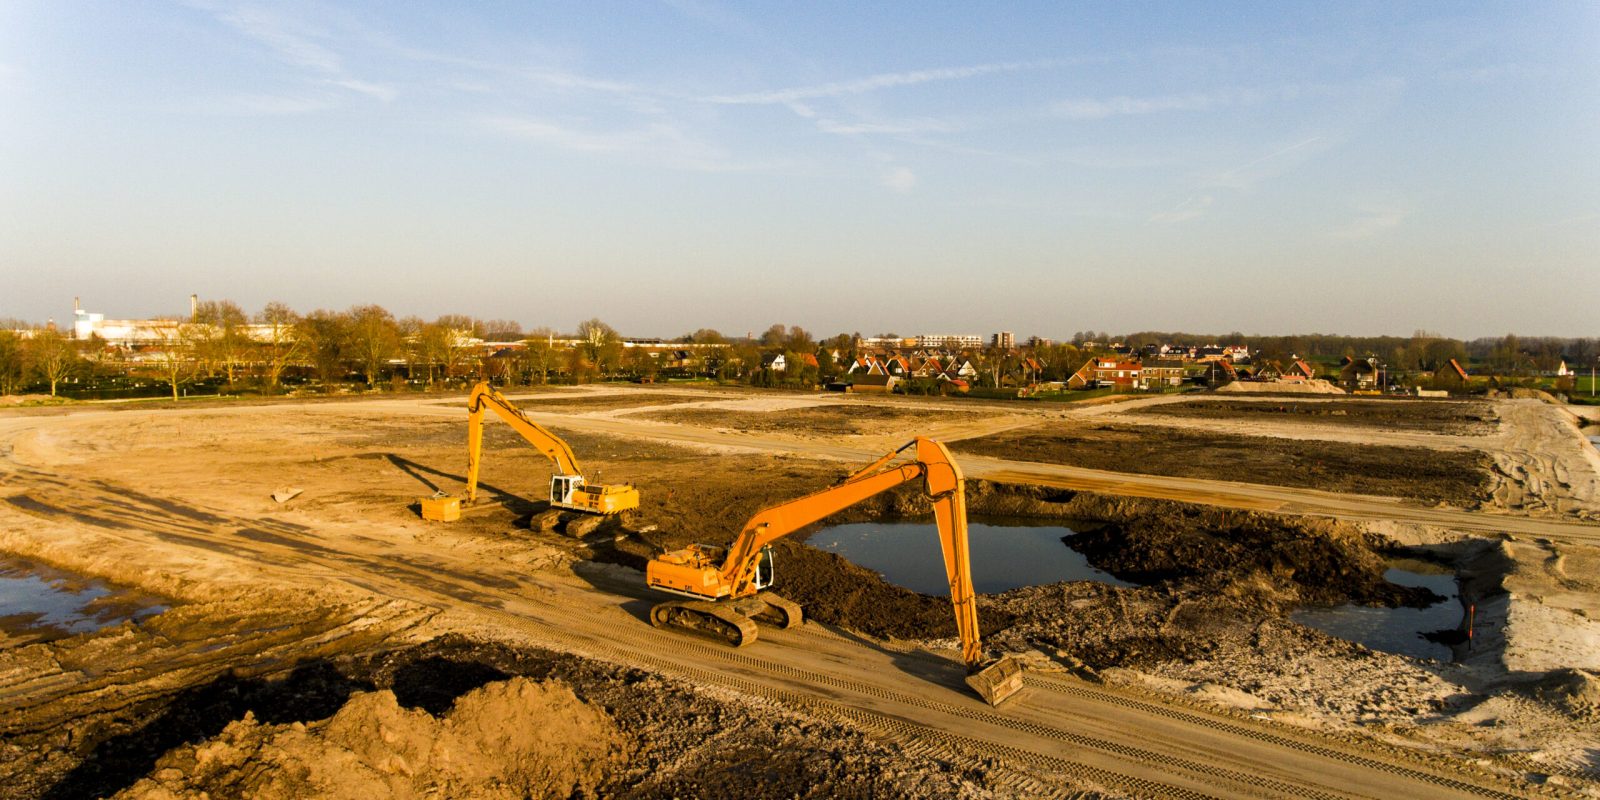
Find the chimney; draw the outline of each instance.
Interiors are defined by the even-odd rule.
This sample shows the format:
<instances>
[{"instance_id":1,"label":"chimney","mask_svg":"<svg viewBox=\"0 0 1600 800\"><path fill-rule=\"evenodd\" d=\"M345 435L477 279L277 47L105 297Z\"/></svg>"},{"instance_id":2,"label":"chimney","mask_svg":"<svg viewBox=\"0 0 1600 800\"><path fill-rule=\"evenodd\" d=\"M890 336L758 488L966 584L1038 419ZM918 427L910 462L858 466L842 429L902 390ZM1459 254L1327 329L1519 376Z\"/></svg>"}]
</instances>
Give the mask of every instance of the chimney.
<instances>
[{"instance_id":1,"label":"chimney","mask_svg":"<svg viewBox=\"0 0 1600 800\"><path fill-rule=\"evenodd\" d=\"M192 323L197 315L198 305L198 298L197 294L191 294L190 298L191 308L191 321Z\"/></svg>"}]
</instances>

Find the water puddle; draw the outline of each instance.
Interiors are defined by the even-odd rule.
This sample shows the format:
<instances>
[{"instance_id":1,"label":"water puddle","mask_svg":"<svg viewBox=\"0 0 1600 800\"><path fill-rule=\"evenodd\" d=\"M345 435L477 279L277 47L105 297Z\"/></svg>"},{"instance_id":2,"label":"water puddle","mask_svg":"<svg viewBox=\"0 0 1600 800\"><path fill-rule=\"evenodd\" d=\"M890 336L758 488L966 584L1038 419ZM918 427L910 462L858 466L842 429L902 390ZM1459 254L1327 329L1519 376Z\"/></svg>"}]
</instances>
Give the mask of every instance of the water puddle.
<instances>
[{"instance_id":1,"label":"water puddle","mask_svg":"<svg viewBox=\"0 0 1600 800\"><path fill-rule=\"evenodd\" d=\"M1134 586L1090 566L1084 556L1067 547L1061 539L1075 534L1070 528L1052 525L990 524L969 521L969 542L974 588L979 593L997 593L1024 586L1088 580L1124 587ZM936 525L929 523L854 523L825 528L806 539L811 546L843 556L855 564L881 573L886 581L926 595L948 596L948 587Z\"/></svg>"},{"instance_id":2,"label":"water puddle","mask_svg":"<svg viewBox=\"0 0 1600 800\"><path fill-rule=\"evenodd\" d=\"M1446 599L1425 608L1384 608L1350 605L1326 609L1311 609L1294 612L1290 617L1295 621L1337 637L1358 643L1375 650L1447 662L1453 658L1450 647L1422 638L1424 633L1459 628L1462 622L1463 612L1459 599L1456 577L1448 568L1429 562L1412 559L1396 559L1391 562L1384 578L1397 585L1425 587Z\"/></svg>"},{"instance_id":3,"label":"water puddle","mask_svg":"<svg viewBox=\"0 0 1600 800\"><path fill-rule=\"evenodd\" d=\"M20 560L0 558L0 640L12 644L31 641L48 641L116 625L126 620L140 622L168 609L160 599L132 590Z\"/></svg>"}]
</instances>

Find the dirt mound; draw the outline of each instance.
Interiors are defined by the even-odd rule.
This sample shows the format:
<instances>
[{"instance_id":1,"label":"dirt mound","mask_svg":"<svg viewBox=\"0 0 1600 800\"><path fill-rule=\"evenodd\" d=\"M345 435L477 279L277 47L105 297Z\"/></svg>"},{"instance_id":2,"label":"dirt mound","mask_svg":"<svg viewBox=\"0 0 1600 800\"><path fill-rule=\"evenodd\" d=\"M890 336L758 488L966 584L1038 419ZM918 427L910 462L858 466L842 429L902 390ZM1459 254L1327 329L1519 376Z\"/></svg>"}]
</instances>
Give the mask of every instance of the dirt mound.
<instances>
[{"instance_id":1,"label":"dirt mound","mask_svg":"<svg viewBox=\"0 0 1600 800\"><path fill-rule=\"evenodd\" d=\"M1522 387L1508 387L1500 389L1492 389L1487 394L1488 399L1532 399L1554 405L1566 405L1549 393L1542 390Z\"/></svg>"},{"instance_id":2,"label":"dirt mound","mask_svg":"<svg viewBox=\"0 0 1600 800\"><path fill-rule=\"evenodd\" d=\"M1560 669L1552 672L1532 687L1536 697L1578 718L1600 718L1600 677L1590 671L1579 669Z\"/></svg>"},{"instance_id":3,"label":"dirt mound","mask_svg":"<svg viewBox=\"0 0 1600 800\"><path fill-rule=\"evenodd\" d=\"M520 677L486 685L461 696L443 718L401 707L391 690L355 694L332 718L317 724L262 725L252 714L227 726L219 737L172 751L158 761L154 773L117 796L125 798L199 798L223 795L285 800L309 796L387 798L438 796L469 798L565 797L591 794L625 752L615 724L606 713L578 699L569 685L555 681L537 682Z\"/></svg>"},{"instance_id":4,"label":"dirt mound","mask_svg":"<svg viewBox=\"0 0 1600 800\"><path fill-rule=\"evenodd\" d=\"M1255 382L1237 381L1226 384L1215 391L1222 393L1258 393L1281 394L1319 394L1338 395L1347 394L1344 390L1324 380L1313 380L1300 382Z\"/></svg>"}]
</instances>

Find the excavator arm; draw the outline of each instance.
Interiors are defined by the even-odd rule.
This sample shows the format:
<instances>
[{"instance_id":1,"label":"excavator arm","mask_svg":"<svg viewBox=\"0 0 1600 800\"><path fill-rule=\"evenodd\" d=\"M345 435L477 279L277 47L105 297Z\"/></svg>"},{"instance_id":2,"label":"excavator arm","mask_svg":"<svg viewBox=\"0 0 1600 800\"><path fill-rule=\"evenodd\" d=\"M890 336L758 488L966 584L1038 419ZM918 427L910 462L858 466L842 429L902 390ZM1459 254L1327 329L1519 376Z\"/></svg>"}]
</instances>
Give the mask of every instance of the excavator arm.
<instances>
[{"instance_id":1,"label":"excavator arm","mask_svg":"<svg viewBox=\"0 0 1600 800\"><path fill-rule=\"evenodd\" d=\"M475 502L481 458L484 413L486 409L492 410L535 448L552 460L558 473L565 475L582 475L573 451L564 440L526 417L522 412L491 387L486 380L475 385L469 397L467 503Z\"/></svg>"},{"instance_id":2,"label":"excavator arm","mask_svg":"<svg viewBox=\"0 0 1600 800\"><path fill-rule=\"evenodd\" d=\"M995 705L1021 688L1020 667L1009 657L985 666L976 608L976 594L972 583L963 474L942 443L920 437L863 468L833 487L765 509L752 517L732 544L721 567L721 577L732 585L734 598L753 592L760 552L766 545L829 515L895 487L919 479L933 505L962 652L969 673L968 684ZM897 455L914 446L916 462L885 468Z\"/></svg>"}]
</instances>

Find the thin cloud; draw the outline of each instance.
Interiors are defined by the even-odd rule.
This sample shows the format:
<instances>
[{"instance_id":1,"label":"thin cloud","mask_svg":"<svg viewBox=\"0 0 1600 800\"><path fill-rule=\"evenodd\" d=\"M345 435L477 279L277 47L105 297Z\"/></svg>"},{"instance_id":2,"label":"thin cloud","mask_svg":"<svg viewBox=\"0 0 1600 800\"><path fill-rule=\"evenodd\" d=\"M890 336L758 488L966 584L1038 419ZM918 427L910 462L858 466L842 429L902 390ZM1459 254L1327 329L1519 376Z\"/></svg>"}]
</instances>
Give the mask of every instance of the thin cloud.
<instances>
[{"instance_id":1,"label":"thin cloud","mask_svg":"<svg viewBox=\"0 0 1600 800\"><path fill-rule=\"evenodd\" d=\"M880 122L862 122L848 123L826 118L820 118L815 122L819 131L842 135L883 134L902 134L948 132L958 130L957 126L945 121L927 118Z\"/></svg>"},{"instance_id":2,"label":"thin cloud","mask_svg":"<svg viewBox=\"0 0 1600 800\"><path fill-rule=\"evenodd\" d=\"M348 73L339 54L317 42L316 38L327 38L327 32L305 28L304 24L287 20L263 8L249 4L225 5L204 0L189 0L187 5L210 15L219 22L263 46L278 60L284 64L321 75L324 83L358 94L388 102L398 94L393 87L359 79Z\"/></svg>"},{"instance_id":3,"label":"thin cloud","mask_svg":"<svg viewBox=\"0 0 1600 800\"><path fill-rule=\"evenodd\" d=\"M905 167L898 167L885 175L882 179L882 185L896 192L903 194L911 192L917 184L917 177L913 171Z\"/></svg>"},{"instance_id":4,"label":"thin cloud","mask_svg":"<svg viewBox=\"0 0 1600 800\"><path fill-rule=\"evenodd\" d=\"M1329 235L1335 238L1349 240L1359 240L1372 238L1401 225L1413 214L1409 208L1399 208L1367 207L1359 210L1357 217L1344 225L1331 231Z\"/></svg>"},{"instance_id":5,"label":"thin cloud","mask_svg":"<svg viewBox=\"0 0 1600 800\"><path fill-rule=\"evenodd\" d=\"M1236 166L1214 176L1207 181L1207 185L1231 188L1246 188L1260 181L1268 173L1258 168L1281 159L1286 156L1302 151L1324 141L1324 137L1319 135L1292 144L1240 165Z\"/></svg>"},{"instance_id":6,"label":"thin cloud","mask_svg":"<svg viewBox=\"0 0 1600 800\"><path fill-rule=\"evenodd\" d=\"M858 79L810 86L740 94L716 95L702 98L703 102L731 105L751 105L790 104L801 100L836 97L866 93L888 88L904 87L933 82L955 81L996 74L1052 68L1066 63L1058 60L1043 60L1030 62L1010 62L879 74Z\"/></svg>"},{"instance_id":7,"label":"thin cloud","mask_svg":"<svg viewBox=\"0 0 1600 800\"><path fill-rule=\"evenodd\" d=\"M319 112L333 107L334 103L326 97L262 95L240 95L224 100L212 109L216 113L239 116L292 116Z\"/></svg>"},{"instance_id":8,"label":"thin cloud","mask_svg":"<svg viewBox=\"0 0 1600 800\"><path fill-rule=\"evenodd\" d=\"M1173 111L1193 111L1204 110L1233 104L1238 96L1231 93L1206 94L1201 93L1138 98L1122 96L1104 99L1080 99L1064 101L1055 105L1054 112L1058 115L1069 119L1086 120L1097 120L1118 116L1141 115Z\"/></svg>"},{"instance_id":9,"label":"thin cloud","mask_svg":"<svg viewBox=\"0 0 1600 800\"><path fill-rule=\"evenodd\" d=\"M1205 215L1214 204L1215 198L1209 194L1192 197L1170 210L1152 215L1149 220L1151 223L1168 225L1180 223L1195 219Z\"/></svg>"}]
</instances>

